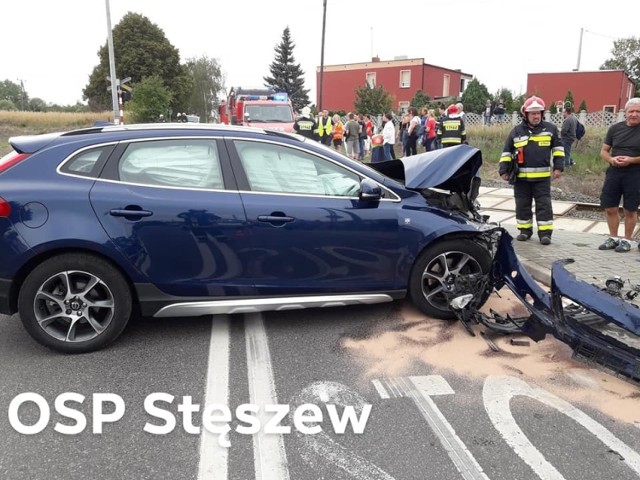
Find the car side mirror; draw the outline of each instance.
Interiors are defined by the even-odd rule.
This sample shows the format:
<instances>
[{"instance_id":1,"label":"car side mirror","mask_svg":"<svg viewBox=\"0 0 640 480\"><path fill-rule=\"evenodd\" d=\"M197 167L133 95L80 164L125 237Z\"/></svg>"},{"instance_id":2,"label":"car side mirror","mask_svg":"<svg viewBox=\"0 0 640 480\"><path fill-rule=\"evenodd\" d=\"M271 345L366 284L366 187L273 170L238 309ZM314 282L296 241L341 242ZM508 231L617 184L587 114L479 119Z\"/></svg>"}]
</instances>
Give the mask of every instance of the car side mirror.
<instances>
[{"instance_id":1,"label":"car side mirror","mask_svg":"<svg viewBox=\"0 0 640 480\"><path fill-rule=\"evenodd\" d=\"M365 178L360 181L359 199L366 201L379 201L382 196L382 191L380 185L368 178Z\"/></svg>"}]
</instances>

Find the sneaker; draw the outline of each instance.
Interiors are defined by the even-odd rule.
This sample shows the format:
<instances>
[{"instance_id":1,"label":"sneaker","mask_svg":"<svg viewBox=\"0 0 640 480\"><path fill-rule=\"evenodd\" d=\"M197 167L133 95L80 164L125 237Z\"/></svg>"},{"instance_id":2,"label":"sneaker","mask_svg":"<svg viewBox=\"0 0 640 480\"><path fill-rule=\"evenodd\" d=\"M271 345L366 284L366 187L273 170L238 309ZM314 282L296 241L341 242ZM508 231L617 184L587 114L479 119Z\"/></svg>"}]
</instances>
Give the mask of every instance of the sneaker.
<instances>
[{"instance_id":1,"label":"sneaker","mask_svg":"<svg viewBox=\"0 0 640 480\"><path fill-rule=\"evenodd\" d=\"M548 236L542 236L544 237L540 237L540 243L543 245L550 245L551 243L551 238Z\"/></svg>"},{"instance_id":2,"label":"sneaker","mask_svg":"<svg viewBox=\"0 0 640 480\"><path fill-rule=\"evenodd\" d=\"M523 233L521 233L515 238L519 241L525 241L529 240L530 237L531 236Z\"/></svg>"},{"instance_id":3,"label":"sneaker","mask_svg":"<svg viewBox=\"0 0 640 480\"><path fill-rule=\"evenodd\" d=\"M624 239L621 239L618 245L615 249L616 252L621 253L630 251L631 247L631 246L630 242Z\"/></svg>"},{"instance_id":4,"label":"sneaker","mask_svg":"<svg viewBox=\"0 0 640 480\"><path fill-rule=\"evenodd\" d=\"M597 248L600 250L609 250L616 249L620 242L612 237L610 237L605 240L606 241Z\"/></svg>"}]
</instances>

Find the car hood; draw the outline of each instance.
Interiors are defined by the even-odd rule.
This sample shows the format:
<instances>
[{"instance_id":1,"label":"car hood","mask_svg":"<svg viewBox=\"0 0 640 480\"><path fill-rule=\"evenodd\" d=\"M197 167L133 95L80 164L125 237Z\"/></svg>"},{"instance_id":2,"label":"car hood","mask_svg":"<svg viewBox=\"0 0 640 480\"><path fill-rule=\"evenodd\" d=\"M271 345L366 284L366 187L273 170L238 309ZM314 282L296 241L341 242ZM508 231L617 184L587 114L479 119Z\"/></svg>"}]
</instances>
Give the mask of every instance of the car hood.
<instances>
[{"instance_id":1,"label":"car hood","mask_svg":"<svg viewBox=\"0 0 640 480\"><path fill-rule=\"evenodd\" d=\"M389 177L402 182L406 188L418 190L429 188L436 188L455 192L468 193L471 189L473 180L478 174L482 161L482 155L479 149L466 145L457 146L424 153L408 157L402 159L371 163L370 166L381 173Z\"/></svg>"}]
</instances>

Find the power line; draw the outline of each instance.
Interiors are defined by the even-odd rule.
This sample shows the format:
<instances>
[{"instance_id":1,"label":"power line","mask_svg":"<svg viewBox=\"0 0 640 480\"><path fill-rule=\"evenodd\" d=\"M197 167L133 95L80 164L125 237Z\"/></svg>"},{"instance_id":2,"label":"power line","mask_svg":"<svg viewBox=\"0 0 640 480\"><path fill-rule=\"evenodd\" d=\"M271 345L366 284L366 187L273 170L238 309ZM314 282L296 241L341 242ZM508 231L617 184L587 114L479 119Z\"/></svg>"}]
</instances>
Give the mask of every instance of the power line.
<instances>
[{"instance_id":1,"label":"power line","mask_svg":"<svg viewBox=\"0 0 640 480\"><path fill-rule=\"evenodd\" d=\"M623 37L615 37L603 34L598 33L591 30L585 29L585 32L589 32L591 34L602 37L607 38L614 40L618 40Z\"/></svg>"}]
</instances>

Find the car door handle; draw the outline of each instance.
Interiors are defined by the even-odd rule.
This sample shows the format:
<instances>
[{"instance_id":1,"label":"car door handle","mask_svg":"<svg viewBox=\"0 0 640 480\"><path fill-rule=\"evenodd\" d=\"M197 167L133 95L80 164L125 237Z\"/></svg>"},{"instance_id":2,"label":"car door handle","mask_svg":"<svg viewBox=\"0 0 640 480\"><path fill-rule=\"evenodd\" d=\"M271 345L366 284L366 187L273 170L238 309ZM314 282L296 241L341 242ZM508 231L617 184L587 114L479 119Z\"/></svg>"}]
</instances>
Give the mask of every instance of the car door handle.
<instances>
[{"instance_id":1,"label":"car door handle","mask_svg":"<svg viewBox=\"0 0 640 480\"><path fill-rule=\"evenodd\" d=\"M127 208L123 209L113 209L109 211L110 215L117 217L138 218L153 216L153 212L147 210L137 209L132 209Z\"/></svg>"},{"instance_id":2,"label":"car door handle","mask_svg":"<svg viewBox=\"0 0 640 480\"><path fill-rule=\"evenodd\" d=\"M262 222L271 223L287 223L291 222L295 220L293 217L286 216L272 215L259 215L258 217L258 221Z\"/></svg>"}]
</instances>

